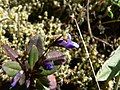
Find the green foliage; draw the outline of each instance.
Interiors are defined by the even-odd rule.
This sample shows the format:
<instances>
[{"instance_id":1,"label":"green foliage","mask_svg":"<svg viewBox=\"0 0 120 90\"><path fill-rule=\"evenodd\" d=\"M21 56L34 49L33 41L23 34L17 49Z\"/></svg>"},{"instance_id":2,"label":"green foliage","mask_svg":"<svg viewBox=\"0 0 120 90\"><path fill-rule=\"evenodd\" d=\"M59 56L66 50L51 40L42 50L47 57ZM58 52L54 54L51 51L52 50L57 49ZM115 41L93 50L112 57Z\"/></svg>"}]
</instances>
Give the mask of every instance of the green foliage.
<instances>
[{"instance_id":1,"label":"green foliage","mask_svg":"<svg viewBox=\"0 0 120 90\"><path fill-rule=\"evenodd\" d=\"M74 11L75 17L76 18L79 24L87 46L89 50L90 56L92 60L94 67L94 68L96 72L108 57L112 50L110 46L102 42L96 40L92 44L91 40L92 41L89 35L86 20L87 22L86 13L86 5L87 1L83 0L54 0L56 1L50 0L0 0L0 20L1 20L7 17L7 19L3 20L0 24L0 46L4 43L9 45L11 47L16 50L20 57L22 57L26 60L27 60L27 56L24 58L24 50L27 48L23 45L29 44L28 43L31 37L35 36L36 34L40 34L46 42L44 42L45 45L44 50L46 49L47 45L48 45L54 40L61 34L65 35L67 32L71 33L74 38L72 39L78 42L81 48L77 50L75 49L76 50L65 51L64 49L56 48L50 48L54 50L59 49L66 52L64 52L67 56L67 61L65 67L63 64L62 66L59 72L60 73L55 73L57 77L57 81L61 83L61 86L63 83L67 83L67 84L71 83L75 85L79 88L85 90L85 89L96 90L96 85L94 82L93 75L87 58L82 44L78 34L75 26L74 21L71 17ZM119 10L119 1L113 0L91 0L90 3L90 10L89 8L90 14L90 22L93 35L111 44L115 48L119 46L120 45L119 24L120 15ZM0 61L6 61L9 59L4 53L1 47L0 48ZM111 7L111 13L108 13L108 7ZM1 74L1 77L3 81L5 77ZM18 58L21 62L22 60L23 59ZM1 83L0 87L3 86ZM8 77L7 80L9 80Z\"/></svg>"},{"instance_id":2,"label":"green foliage","mask_svg":"<svg viewBox=\"0 0 120 90\"><path fill-rule=\"evenodd\" d=\"M21 69L21 67L18 62L14 61L9 61L3 64L2 65L3 70L8 74L6 75L12 76L12 77L16 75Z\"/></svg>"},{"instance_id":3,"label":"green foliage","mask_svg":"<svg viewBox=\"0 0 120 90\"><path fill-rule=\"evenodd\" d=\"M38 43L42 41L40 40L42 39L37 38L37 42L34 41L38 35L37 35L31 39L27 47L28 53L29 54L28 61L26 59L25 63L18 60L18 59L15 61L9 61L3 64L2 63L2 68L6 73L8 75L13 77L13 83L12 81L11 86L12 88L16 86L16 85L18 81L21 88L21 84L22 85L26 83L26 88L30 88L33 89L32 85L33 86L34 85L39 89L48 89L43 85L47 85L47 87L55 89L56 87L56 80L53 74L52 76L51 74L52 74L58 70L61 64L63 64L64 61L66 61L65 55L61 52L59 51L55 51L55 50L48 53L47 54L48 49L54 45L52 43L45 52L45 53L40 56L40 58L38 54L38 50L39 46L41 49L41 43ZM14 57L15 56L10 53L12 52L13 54L14 50L5 44L2 45L2 46L5 51L8 55L9 56L10 56ZM51 63L55 61L56 61L60 62L59 65L55 66ZM37 84L36 80L40 80L40 83ZM38 56L39 60L38 62ZM38 41L39 39L40 41ZM36 47L37 45L38 47ZM46 60L45 58L46 56ZM30 69L29 67L30 65ZM51 76L49 76L50 74ZM52 79L53 77L53 81ZM34 81L35 81L36 81L35 83ZM9 53L11 54L8 54Z\"/></svg>"},{"instance_id":4,"label":"green foliage","mask_svg":"<svg viewBox=\"0 0 120 90\"><path fill-rule=\"evenodd\" d=\"M116 50L111 53L113 54L111 54L109 59L106 61L105 62L102 66L102 68L98 71L97 76L97 80L100 81L111 80L113 77L118 76L119 76L120 70L120 54L119 56L120 52L120 45Z\"/></svg>"}]
</instances>

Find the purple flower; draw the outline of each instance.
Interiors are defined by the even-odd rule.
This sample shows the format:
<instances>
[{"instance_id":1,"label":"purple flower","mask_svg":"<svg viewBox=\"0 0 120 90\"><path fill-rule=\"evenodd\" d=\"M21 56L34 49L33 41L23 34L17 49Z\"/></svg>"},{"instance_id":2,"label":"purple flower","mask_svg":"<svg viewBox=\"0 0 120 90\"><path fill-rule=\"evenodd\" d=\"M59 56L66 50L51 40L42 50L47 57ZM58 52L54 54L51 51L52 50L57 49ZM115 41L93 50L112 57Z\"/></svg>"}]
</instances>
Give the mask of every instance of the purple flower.
<instances>
[{"instance_id":1,"label":"purple flower","mask_svg":"<svg viewBox=\"0 0 120 90\"><path fill-rule=\"evenodd\" d=\"M11 83L11 87L14 87L17 83L21 77L23 73L23 70L21 70L21 72L20 70L14 78L13 82Z\"/></svg>"},{"instance_id":2,"label":"purple flower","mask_svg":"<svg viewBox=\"0 0 120 90\"><path fill-rule=\"evenodd\" d=\"M57 39L56 40L53 45L54 46L58 46L63 47L67 49L72 48L79 48L79 45L75 42L71 41L71 36L72 35L68 34L68 40L66 41L60 37Z\"/></svg>"},{"instance_id":3,"label":"purple flower","mask_svg":"<svg viewBox=\"0 0 120 90\"><path fill-rule=\"evenodd\" d=\"M44 69L48 70L52 70L53 69L53 65L52 62L44 62L43 67Z\"/></svg>"}]
</instances>

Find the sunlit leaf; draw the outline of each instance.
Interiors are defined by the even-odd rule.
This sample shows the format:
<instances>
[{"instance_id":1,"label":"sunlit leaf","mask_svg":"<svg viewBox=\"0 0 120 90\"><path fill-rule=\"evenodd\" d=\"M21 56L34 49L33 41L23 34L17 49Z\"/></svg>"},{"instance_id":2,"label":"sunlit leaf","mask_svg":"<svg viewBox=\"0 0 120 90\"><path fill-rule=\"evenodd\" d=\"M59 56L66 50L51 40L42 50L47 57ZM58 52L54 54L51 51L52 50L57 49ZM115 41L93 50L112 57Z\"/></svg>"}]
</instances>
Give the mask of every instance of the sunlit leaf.
<instances>
[{"instance_id":1,"label":"sunlit leaf","mask_svg":"<svg viewBox=\"0 0 120 90\"><path fill-rule=\"evenodd\" d=\"M14 61L9 61L7 62L3 64L2 63L2 68L6 73L8 75L13 77L14 76L21 70L21 67L18 62Z\"/></svg>"},{"instance_id":2,"label":"sunlit leaf","mask_svg":"<svg viewBox=\"0 0 120 90\"><path fill-rule=\"evenodd\" d=\"M27 46L26 50L28 54L29 54L32 47L34 45L37 47L38 51L39 54L37 55L41 56L43 52L43 40L40 35L37 35L32 38L30 40Z\"/></svg>"},{"instance_id":3,"label":"sunlit leaf","mask_svg":"<svg viewBox=\"0 0 120 90\"><path fill-rule=\"evenodd\" d=\"M12 60L16 60L17 57L18 59L18 55L16 51L15 51L10 47L6 44L3 44L2 47L3 49L6 53Z\"/></svg>"},{"instance_id":4,"label":"sunlit leaf","mask_svg":"<svg viewBox=\"0 0 120 90\"><path fill-rule=\"evenodd\" d=\"M111 53L110 58L106 61L105 62L102 66L102 68L98 71L97 76L97 80L99 81L103 81L112 79L114 77L119 75L120 71L120 45L115 51Z\"/></svg>"},{"instance_id":5,"label":"sunlit leaf","mask_svg":"<svg viewBox=\"0 0 120 90\"><path fill-rule=\"evenodd\" d=\"M33 68L35 64L38 60L38 50L36 46L34 45L33 45L30 51L28 61L29 64L31 69L33 69Z\"/></svg>"}]
</instances>

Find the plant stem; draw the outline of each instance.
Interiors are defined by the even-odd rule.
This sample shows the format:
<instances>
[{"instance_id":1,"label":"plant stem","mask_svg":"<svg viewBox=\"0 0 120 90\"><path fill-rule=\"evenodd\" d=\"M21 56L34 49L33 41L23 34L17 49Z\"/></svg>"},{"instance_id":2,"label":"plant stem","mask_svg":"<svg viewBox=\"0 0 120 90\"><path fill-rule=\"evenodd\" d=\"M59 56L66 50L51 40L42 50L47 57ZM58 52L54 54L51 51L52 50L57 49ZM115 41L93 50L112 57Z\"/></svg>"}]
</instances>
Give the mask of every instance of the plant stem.
<instances>
[{"instance_id":1,"label":"plant stem","mask_svg":"<svg viewBox=\"0 0 120 90\"><path fill-rule=\"evenodd\" d=\"M116 83L113 90L118 90L118 86L120 78L119 75L116 77Z\"/></svg>"},{"instance_id":2,"label":"plant stem","mask_svg":"<svg viewBox=\"0 0 120 90\"><path fill-rule=\"evenodd\" d=\"M93 39L93 36L90 25L89 12L89 0L87 2L87 18L88 30L91 38Z\"/></svg>"},{"instance_id":3,"label":"plant stem","mask_svg":"<svg viewBox=\"0 0 120 90\"><path fill-rule=\"evenodd\" d=\"M41 64L42 60L42 59L46 53L47 53L51 46L53 46L56 40L54 40L47 48L41 56L40 56L38 61L37 61L35 66L33 67L35 68L39 68ZM61 37L63 36L58 37L57 39Z\"/></svg>"},{"instance_id":4,"label":"plant stem","mask_svg":"<svg viewBox=\"0 0 120 90\"><path fill-rule=\"evenodd\" d=\"M91 68L92 68L93 76L94 74L95 79L98 89L99 90L100 90L100 87L96 77L93 65L91 60L90 57L87 47L83 38L81 31L79 27L76 19L74 17L75 23L79 32L80 37L84 46L85 50L89 60Z\"/></svg>"},{"instance_id":5,"label":"plant stem","mask_svg":"<svg viewBox=\"0 0 120 90\"><path fill-rule=\"evenodd\" d=\"M100 24L106 24L113 23L120 22L120 20L112 20L110 21L103 22Z\"/></svg>"}]
</instances>

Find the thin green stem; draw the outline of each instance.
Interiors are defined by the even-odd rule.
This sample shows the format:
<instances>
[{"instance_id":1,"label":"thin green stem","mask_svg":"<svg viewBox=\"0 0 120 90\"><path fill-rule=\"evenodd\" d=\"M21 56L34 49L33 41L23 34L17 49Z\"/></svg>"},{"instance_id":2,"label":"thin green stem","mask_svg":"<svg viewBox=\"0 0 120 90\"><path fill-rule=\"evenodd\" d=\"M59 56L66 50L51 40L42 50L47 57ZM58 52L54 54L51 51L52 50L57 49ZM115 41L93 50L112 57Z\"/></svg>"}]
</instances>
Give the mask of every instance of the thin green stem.
<instances>
[{"instance_id":1,"label":"thin green stem","mask_svg":"<svg viewBox=\"0 0 120 90\"><path fill-rule=\"evenodd\" d=\"M119 74L116 78L116 82L115 86L113 90L118 90L119 81L120 79Z\"/></svg>"}]
</instances>

